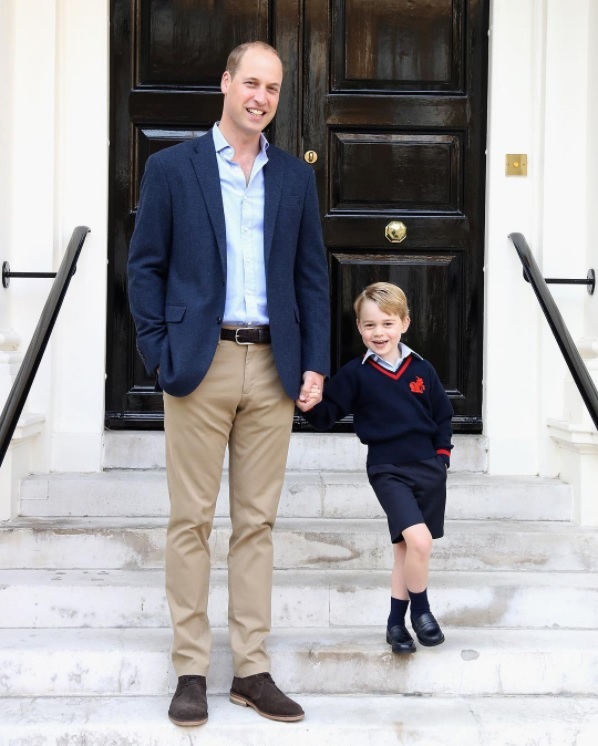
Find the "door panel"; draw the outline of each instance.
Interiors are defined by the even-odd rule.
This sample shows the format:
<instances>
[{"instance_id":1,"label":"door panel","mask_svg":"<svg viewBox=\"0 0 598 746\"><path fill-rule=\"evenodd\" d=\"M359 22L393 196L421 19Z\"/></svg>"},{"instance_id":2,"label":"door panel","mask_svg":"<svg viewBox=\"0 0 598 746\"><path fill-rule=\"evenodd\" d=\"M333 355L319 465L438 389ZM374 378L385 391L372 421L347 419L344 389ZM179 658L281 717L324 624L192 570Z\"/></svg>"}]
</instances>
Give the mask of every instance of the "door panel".
<instances>
[{"instance_id":1,"label":"door panel","mask_svg":"<svg viewBox=\"0 0 598 746\"><path fill-rule=\"evenodd\" d=\"M325 240L330 254L333 318L333 363L335 369L359 352L362 346L354 325L352 303L355 296L369 281L390 280L404 287L410 302L413 322L404 340L435 365L455 408L455 429L465 431L481 430L484 169L487 3L462 0L374 0L305 0L304 54L307 62L303 85L302 149L316 151L315 168ZM389 243L385 229L391 221L403 222L407 237L400 243Z\"/></svg>"},{"instance_id":2,"label":"door panel","mask_svg":"<svg viewBox=\"0 0 598 746\"><path fill-rule=\"evenodd\" d=\"M462 138L455 134L410 134L363 132L359 133L331 131L331 179L330 214L360 210L386 212L399 209L429 213L433 211L462 215Z\"/></svg>"},{"instance_id":3,"label":"door panel","mask_svg":"<svg viewBox=\"0 0 598 746\"><path fill-rule=\"evenodd\" d=\"M462 40L461 33L464 11L462 2L455 3L451 0L419 0L415 2L407 0L337 0L331 3L333 65L331 90L363 89L395 92L399 90L438 91L461 89L462 75Z\"/></svg>"},{"instance_id":4,"label":"door panel","mask_svg":"<svg viewBox=\"0 0 598 746\"><path fill-rule=\"evenodd\" d=\"M154 376L148 377L136 352L134 327L128 308L126 288L126 267L129 241L133 231L141 179L149 154L207 132L220 115L222 106L220 80L230 49L248 39L263 39L287 54L288 63L297 67L297 49L292 40L297 38L298 0L111 0L111 103L110 222L106 407L106 426L113 428L163 428L163 397L154 391ZM296 113L296 85L285 86L279 107L281 125L274 123L266 135L272 140L295 152L298 128Z\"/></svg>"},{"instance_id":5,"label":"door panel","mask_svg":"<svg viewBox=\"0 0 598 746\"><path fill-rule=\"evenodd\" d=\"M337 364L341 365L363 352L363 344L357 329L352 305L355 298L365 286L372 282L383 281L393 282L403 288L408 297L412 321L408 334L420 341L419 347L437 350L436 368L441 381L459 380L459 361L456 354L455 341L459 337L458 318L452 298L462 292L462 269L460 256L445 254L391 256L387 254L378 255L332 253L332 286L334 295L338 302L338 326L339 332L338 347L340 354ZM442 309L443 313L429 314L429 307ZM451 397L459 394L458 390L449 388L447 392Z\"/></svg>"},{"instance_id":6,"label":"door panel","mask_svg":"<svg viewBox=\"0 0 598 746\"><path fill-rule=\"evenodd\" d=\"M126 259L145 162L152 152L206 132L221 114L220 78L229 50L246 39L262 39L276 46L284 60L285 74L277 118L266 134L271 142L301 157L308 150L317 151L315 170L331 276L333 333L332 356L335 369L363 349L353 318L352 300L370 281L389 280L403 286L410 300L412 324L405 340L434 364L455 406L457 431L481 430L485 111L488 0L154 0L111 0L111 161L107 407L106 422L109 427L162 427L162 402L136 355L133 329L126 298ZM401 244L390 244L385 235L386 225L392 220L404 222L408 235Z\"/></svg>"},{"instance_id":7,"label":"door panel","mask_svg":"<svg viewBox=\"0 0 598 746\"><path fill-rule=\"evenodd\" d=\"M271 13L269 0L210 0L199 2L195 0L151 0L136 3L136 28L140 40L136 50L138 76L135 86L155 88L161 86L169 88L182 86L192 89L200 87L218 88L228 52L233 48L249 39L267 39Z\"/></svg>"}]
</instances>

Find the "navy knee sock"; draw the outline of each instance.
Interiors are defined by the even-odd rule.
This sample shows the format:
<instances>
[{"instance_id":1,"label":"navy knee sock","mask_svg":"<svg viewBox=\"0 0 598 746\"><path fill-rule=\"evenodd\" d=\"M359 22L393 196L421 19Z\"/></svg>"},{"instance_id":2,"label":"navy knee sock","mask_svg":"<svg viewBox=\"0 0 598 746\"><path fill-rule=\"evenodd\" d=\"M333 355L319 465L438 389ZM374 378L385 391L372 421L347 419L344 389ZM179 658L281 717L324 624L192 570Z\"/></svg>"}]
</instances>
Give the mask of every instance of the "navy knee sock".
<instances>
[{"instance_id":1,"label":"navy knee sock","mask_svg":"<svg viewBox=\"0 0 598 746\"><path fill-rule=\"evenodd\" d=\"M391 609L387 625L389 629L400 624L404 624L406 612L409 604L408 600L397 599L391 596Z\"/></svg>"},{"instance_id":2,"label":"navy knee sock","mask_svg":"<svg viewBox=\"0 0 598 746\"><path fill-rule=\"evenodd\" d=\"M427 595L427 588L425 590L419 593L408 591L411 603L411 618L416 619L425 613L430 612L430 607Z\"/></svg>"}]
</instances>

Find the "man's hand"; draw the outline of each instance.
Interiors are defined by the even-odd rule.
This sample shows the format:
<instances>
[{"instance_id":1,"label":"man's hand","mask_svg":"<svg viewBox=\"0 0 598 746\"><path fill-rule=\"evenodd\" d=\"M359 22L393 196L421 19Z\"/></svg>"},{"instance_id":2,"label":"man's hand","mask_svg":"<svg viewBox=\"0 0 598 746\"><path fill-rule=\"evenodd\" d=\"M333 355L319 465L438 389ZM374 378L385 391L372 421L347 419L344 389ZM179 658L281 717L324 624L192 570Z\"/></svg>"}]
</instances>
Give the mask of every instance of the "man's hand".
<instances>
[{"instance_id":1,"label":"man's hand","mask_svg":"<svg viewBox=\"0 0 598 746\"><path fill-rule=\"evenodd\" d=\"M302 412L307 412L322 400L322 394L324 379L322 374L312 371L305 371L303 375L303 381L299 396L296 401L296 405Z\"/></svg>"}]
</instances>

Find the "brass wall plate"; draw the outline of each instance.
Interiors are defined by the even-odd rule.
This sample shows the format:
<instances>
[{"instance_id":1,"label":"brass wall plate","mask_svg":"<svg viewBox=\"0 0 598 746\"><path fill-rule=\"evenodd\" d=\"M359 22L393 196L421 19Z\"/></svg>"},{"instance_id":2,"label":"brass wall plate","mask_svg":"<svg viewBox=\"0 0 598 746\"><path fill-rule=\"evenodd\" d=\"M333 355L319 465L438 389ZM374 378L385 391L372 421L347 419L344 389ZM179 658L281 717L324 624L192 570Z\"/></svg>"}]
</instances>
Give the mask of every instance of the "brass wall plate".
<instances>
[{"instance_id":1,"label":"brass wall plate","mask_svg":"<svg viewBox=\"0 0 598 746\"><path fill-rule=\"evenodd\" d=\"M505 174L508 176L527 176L527 154L507 154L505 158Z\"/></svg>"}]
</instances>

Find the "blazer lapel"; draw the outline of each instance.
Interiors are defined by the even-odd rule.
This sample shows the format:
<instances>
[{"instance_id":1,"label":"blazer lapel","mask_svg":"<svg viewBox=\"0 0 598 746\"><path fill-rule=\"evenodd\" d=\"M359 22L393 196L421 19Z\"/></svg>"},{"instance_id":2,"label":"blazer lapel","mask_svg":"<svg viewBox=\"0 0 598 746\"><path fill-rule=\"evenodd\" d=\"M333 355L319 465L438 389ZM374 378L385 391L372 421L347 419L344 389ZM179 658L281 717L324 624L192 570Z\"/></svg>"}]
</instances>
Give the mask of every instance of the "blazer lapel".
<instances>
[{"instance_id":1,"label":"blazer lapel","mask_svg":"<svg viewBox=\"0 0 598 746\"><path fill-rule=\"evenodd\" d=\"M196 152L192 157L192 163L201 188L217 243L224 273L226 276L226 227L218 167L212 134L211 131L205 135L197 139Z\"/></svg>"},{"instance_id":2,"label":"blazer lapel","mask_svg":"<svg viewBox=\"0 0 598 746\"><path fill-rule=\"evenodd\" d=\"M266 267L268 264L272 244L274 229L282 190L283 178L283 168L275 150L271 147L268 151L268 162L264 169L265 191L264 224L264 256Z\"/></svg>"}]
</instances>

